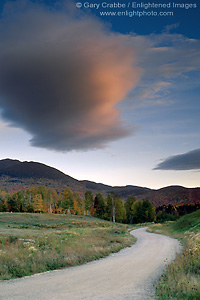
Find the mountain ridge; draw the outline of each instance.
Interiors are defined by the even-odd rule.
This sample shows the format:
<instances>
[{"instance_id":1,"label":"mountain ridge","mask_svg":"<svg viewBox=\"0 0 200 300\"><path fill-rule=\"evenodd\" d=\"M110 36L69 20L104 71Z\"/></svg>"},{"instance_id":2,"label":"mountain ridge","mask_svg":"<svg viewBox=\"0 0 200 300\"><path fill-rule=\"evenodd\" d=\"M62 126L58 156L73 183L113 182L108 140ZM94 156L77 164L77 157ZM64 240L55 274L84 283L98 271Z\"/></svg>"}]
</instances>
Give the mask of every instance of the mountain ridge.
<instances>
[{"instance_id":1,"label":"mountain ridge","mask_svg":"<svg viewBox=\"0 0 200 300\"><path fill-rule=\"evenodd\" d=\"M16 159L11 159L8 158L0 160L0 188L4 188L12 190L19 189L22 187L28 187L38 185L44 185L48 187L53 187L57 189L63 189L68 186L73 191L79 192L81 196L84 196L85 191L90 190L95 194L99 192L106 196L108 193L113 192L120 196L122 199L126 199L131 196L137 197L138 200L148 199L150 201L156 206L162 205L186 203L190 204L200 202L200 187L192 188L188 188L181 186L174 185L160 188L161 189L152 189L144 187L130 185L122 186L110 186L102 183L98 183L87 180L78 180L64 173L53 167L51 167L42 163L31 161L24 161L22 162Z\"/></svg>"}]
</instances>

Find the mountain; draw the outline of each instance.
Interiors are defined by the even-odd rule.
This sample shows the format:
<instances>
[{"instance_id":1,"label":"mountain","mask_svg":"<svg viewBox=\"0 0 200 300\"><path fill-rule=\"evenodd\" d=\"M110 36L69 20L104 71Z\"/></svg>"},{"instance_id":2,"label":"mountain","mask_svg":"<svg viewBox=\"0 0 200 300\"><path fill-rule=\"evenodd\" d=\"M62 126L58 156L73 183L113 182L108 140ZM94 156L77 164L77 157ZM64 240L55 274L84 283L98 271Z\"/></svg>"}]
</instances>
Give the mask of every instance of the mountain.
<instances>
[{"instance_id":1,"label":"mountain","mask_svg":"<svg viewBox=\"0 0 200 300\"><path fill-rule=\"evenodd\" d=\"M4 160L0 160L0 176L3 175L7 175L12 177L27 178L46 178L56 180L66 180L64 179L72 180L76 180L71 177L54 168L41 163L35 162L26 162L28 161L20 162L19 160L3 159Z\"/></svg>"},{"instance_id":2,"label":"mountain","mask_svg":"<svg viewBox=\"0 0 200 300\"><path fill-rule=\"evenodd\" d=\"M111 186L100 183L97 183L86 180L82 180L81 182L85 187L86 189L91 190L95 190L99 191L106 190L104 191L109 191L113 188Z\"/></svg>"},{"instance_id":3,"label":"mountain","mask_svg":"<svg viewBox=\"0 0 200 300\"><path fill-rule=\"evenodd\" d=\"M5 187L11 191L18 189L21 187L28 187L38 185L44 185L49 187L53 187L57 189L62 189L65 187L69 187L73 190L80 191L84 189L84 185L77 180L52 167L46 165L41 163L31 161L29 162L26 161L22 162L18 160L6 159L2 159L4 160L0 160L0 188L5 188Z\"/></svg>"},{"instance_id":4,"label":"mountain","mask_svg":"<svg viewBox=\"0 0 200 300\"><path fill-rule=\"evenodd\" d=\"M200 204L200 189L199 187L195 188L187 188L180 186L169 186L153 191L151 191L143 195L138 196L140 200L142 200L146 199L151 201L155 206L174 204L172 205L179 204L191 204L199 202Z\"/></svg>"},{"instance_id":5,"label":"mountain","mask_svg":"<svg viewBox=\"0 0 200 300\"><path fill-rule=\"evenodd\" d=\"M135 196L138 195L142 195L146 192L153 191L150 189L135 186L117 187L113 187L105 184L92 182L87 180L79 181L73 178L54 168L41 163L29 161L31 162L26 161L22 162L18 160L4 159L0 161L0 187L2 186L1 182L3 181L5 187L5 180L7 185L15 185L20 184L23 186L35 185L39 184L46 185L55 187L60 186L60 188L69 187L74 191L82 192L82 194L87 190L91 190L95 194L101 192L105 196L108 192L113 192L117 193L120 197L125 198L131 195Z\"/></svg>"},{"instance_id":6,"label":"mountain","mask_svg":"<svg viewBox=\"0 0 200 300\"><path fill-rule=\"evenodd\" d=\"M86 189L90 190L94 190L100 192L104 191L104 192L108 193L113 192L120 196L122 198L127 198L130 196L144 195L145 194L154 190L148 188L135 186L128 185L126 186L109 186L101 183L97 183L85 180L81 181L84 185Z\"/></svg>"},{"instance_id":7,"label":"mountain","mask_svg":"<svg viewBox=\"0 0 200 300\"><path fill-rule=\"evenodd\" d=\"M62 190L67 187L71 188L72 191L77 191L83 197L86 190L91 190L96 195L99 191L105 197L108 193L113 192L120 196L122 199L126 199L131 196L135 197L139 200L147 199L156 206L162 205L186 203L190 204L200 202L200 188L187 188L179 186L170 186L155 190L144 187L133 186L129 185L125 186L114 186L114 187L100 183L97 183L86 180L79 181L54 168L41 163L31 161L29 162L26 161L22 162L18 160L4 159L0 161L0 188L4 189L11 192L24 188L28 188L33 186L42 185L55 188L57 190Z\"/></svg>"}]
</instances>

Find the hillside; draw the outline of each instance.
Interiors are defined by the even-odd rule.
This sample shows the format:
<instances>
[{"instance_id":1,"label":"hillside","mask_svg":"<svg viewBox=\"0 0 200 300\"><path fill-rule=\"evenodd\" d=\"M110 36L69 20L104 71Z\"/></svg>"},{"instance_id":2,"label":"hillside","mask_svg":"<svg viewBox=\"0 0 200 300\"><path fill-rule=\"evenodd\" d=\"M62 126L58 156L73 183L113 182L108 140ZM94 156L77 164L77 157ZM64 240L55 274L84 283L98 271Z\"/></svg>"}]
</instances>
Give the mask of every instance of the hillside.
<instances>
[{"instance_id":1,"label":"hillside","mask_svg":"<svg viewBox=\"0 0 200 300\"><path fill-rule=\"evenodd\" d=\"M42 185L49 187L51 187L62 190L65 187L70 187L72 190L81 192L84 187L79 181L73 178L54 168L41 163L35 162L26 162L28 161L21 162L18 160L4 159L0 161L0 188L6 189L9 191L13 191L21 188L25 188L33 186Z\"/></svg>"},{"instance_id":2,"label":"hillside","mask_svg":"<svg viewBox=\"0 0 200 300\"><path fill-rule=\"evenodd\" d=\"M114 187L100 183L97 183L86 180L79 181L54 168L41 163L30 161L32 162L22 162L18 160L4 159L0 161L0 188L10 192L18 190L22 188L28 188L34 186L43 185L47 187L52 187L58 190L62 190L68 186L73 191L77 191L83 197L86 190L91 190L93 194L97 194L99 191L105 197L108 193L113 192L120 196L122 199L126 199L131 196L133 196L140 200L148 199L151 202L156 206L172 204L190 204L200 202L200 188L187 188L179 186L170 186L155 190L144 187L133 186L129 185L125 186L114 186Z\"/></svg>"},{"instance_id":3,"label":"hillside","mask_svg":"<svg viewBox=\"0 0 200 300\"><path fill-rule=\"evenodd\" d=\"M135 186L128 185L126 186L109 186L101 183L97 183L85 180L83 181L81 181L84 185L86 189L91 190L95 190L101 192L103 191L104 192L108 193L113 192L120 196L122 198L126 198L130 196L144 195L145 194L154 190L148 188Z\"/></svg>"},{"instance_id":4,"label":"hillside","mask_svg":"<svg viewBox=\"0 0 200 300\"><path fill-rule=\"evenodd\" d=\"M87 180L79 181L73 178L54 168L41 163L35 162L21 162L18 160L4 159L0 161L0 188L6 189L9 191L13 191L18 189L23 188L40 185L44 185L48 187L53 187L58 190L67 187L71 188L73 191L77 191L83 196L86 190L91 190L95 194L101 192L105 197L108 192L114 192L123 198L128 198L126 197L133 196L142 195L147 192L151 191L151 189L144 188L135 186L115 187L110 186L105 184L92 182Z\"/></svg>"},{"instance_id":5,"label":"hillside","mask_svg":"<svg viewBox=\"0 0 200 300\"><path fill-rule=\"evenodd\" d=\"M163 225L159 224L151 225L150 228L154 232L171 236L182 240L183 249L181 254L177 256L175 260L172 265L168 266L165 274L161 278L157 285L156 292L159 299L171 299L182 300L191 299L195 300L200 299L199 271L200 243L200 210L197 210L196 212L186 215L180 218L175 222L165 222Z\"/></svg>"},{"instance_id":6,"label":"hillside","mask_svg":"<svg viewBox=\"0 0 200 300\"><path fill-rule=\"evenodd\" d=\"M169 186L153 191L151 191L143 195L140 195L139 198L141 200L147 199L151 201L155 206L163 205L176 204L191 204L195 203L200 202L200 189L199 187L195 188L187 188L180 186Z\"/></svg>"},{"instance_id":7,"label":"hillside","mask_svg":"<svg viewBox=\"0 0 200 300\"><path fill-rule=\"evenodd\" d=\"M56 180L63 180L74 181L75 179L54 168L41 163L35 162L26 162L28 161L20 162L19 160L3 159L5 160L0 160L0 176L5 175L13 177L24 178L44 178Z\"/></svg>"}]
</instances>

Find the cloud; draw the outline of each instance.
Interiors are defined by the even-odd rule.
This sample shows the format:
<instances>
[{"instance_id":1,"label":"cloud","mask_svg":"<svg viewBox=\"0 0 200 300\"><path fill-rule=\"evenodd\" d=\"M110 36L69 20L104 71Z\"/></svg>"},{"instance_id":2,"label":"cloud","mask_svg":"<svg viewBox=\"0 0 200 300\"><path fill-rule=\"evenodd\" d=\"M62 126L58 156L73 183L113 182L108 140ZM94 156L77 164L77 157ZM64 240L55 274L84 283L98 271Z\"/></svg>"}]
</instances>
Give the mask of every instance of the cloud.
<instances>
[{"instance_id":1,"label":"cloud","mask_svg":"<svg viewBox=\"0 0 200 300\"><path fill-rule=\"evenodd\" d=\"M127 36L111 33L103 24L89 16L71 14L65 11L58 10L50 10L46 7L34 4L29 1L17 1L17 3L12 2L7 5L4 16L0 21L0 38L1 42L0 55L0 106L3 118L8 121L12 126L21 128L32 134L31 145L59 151L85 150L104 147L108 142L116 140L131 134L134 130L134 125L131 129L121 120L119 111L116 106L137 83L140 77L140 69L135 66L135 57L134 48L128 44Z\"/></svg>"},{"instance_id":2,"label":"cloud","mask_svg":"<svg viewBox=\"0 0 200 300\"><path fill-rule=\"evenodd\" d=\"M175 24L166 25L163 31L164 32L170 33L171 31L179 27L181 25L179 23L175 23Z\"/></svg>"},{"instance_id":3,"label":"cloud","mask_svg":"<svg viewBox=\"0 0 200 300\"><path fill-rule=\"evenodd\" d=\"M200 42L199 40L190 39L180 34L165 32L160 33L162 34L151 34L147 36L132 35L132 45L135 50L137 55L138 63L142 70L142 75L137 86L129 95L129 105L133 104L133 109L137 106L144 105L153 104L157 105L162 102L172 103L174 100L172 97L172 92L182 92L186 89L199 86L198 74L192 75L192 72L199 72L200 68L200 60L199 56Z\"/></svg>"},{"instance_id":4,"label":"cloud","mask_svg":"<svg viewBox=\"0 0 200 300\"><path fill-rule=\"evenodd\" d=\"M105 147L108 143L132 134L137 130L137 126L124 123L120 115L119 104L122 100L127 99L121 104L129 110L140 105L167 105L175 102L169 92L176 88L182 91L186 85L183 81L184 76L200 69L199 51L200 41L189 39L179 34L170 34L171 27L160 34L152 34L148 36L142 36L131 34L124 35L112 32L98 20L75 9L75 5L71 1L68 10L58 2L54 9L23 0L14 2L7 2L3 15L0 21L0 108L2 117L12 126L21 128L31 134L31 145L38 147L60 151L85 150ZM194 77L188 75L187 83L190 88L195 84Z\"/></svg>"},{"instance_id":5,"label":"cloud","mask_svg":"<svg viewBox=\"0 0 200 300\"><path fill-rule=\"evenodd\" d=\"M157 165L154 169L155 170L189 170L200 169L200 149L196 149L196 150L191 151L184 154L175 155L168 158L163 161Z\"/></svg>"},{"instance_id":6,"label":"cloud","mask_svg":"<svg viewBox=\"0 0 200 300\"><path fill-rule=\"evenodd\" d=\"M132 41L134 48L138 53L138 59L141 65L144 69L143 77L150 79L153 75L157 79L163 79L176 78L184 73L200 69L200 62L199 55L200 41L188 38L180 34L173 34L164 32L160 34L151 34L147 36L138 36L136 35L132 37Z\"/></svg>"}]
</instances>

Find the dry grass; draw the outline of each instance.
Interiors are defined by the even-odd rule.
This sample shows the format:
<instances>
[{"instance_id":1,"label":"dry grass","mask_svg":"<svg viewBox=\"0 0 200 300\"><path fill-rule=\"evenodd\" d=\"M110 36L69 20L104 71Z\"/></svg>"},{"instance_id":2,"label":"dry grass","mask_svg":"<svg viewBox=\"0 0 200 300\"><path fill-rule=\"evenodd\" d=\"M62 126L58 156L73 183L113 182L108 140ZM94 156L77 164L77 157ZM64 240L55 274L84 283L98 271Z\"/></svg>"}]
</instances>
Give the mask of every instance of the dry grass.
<instances>
[{"instance_id":1,"label":"dry grass","mask_svg":"<svg viewBox=\"0 0 200 300\"><path fill-rule=\"evenodd\" d=\"M32 214L0 214L0 228L3 233L0 237L0 279L10 279L47 271L81 264L90 261L104 257L111 253L116 252L125 247L129 246L134 243L134 238L128 233L128 226L120 224L115 224L94 218L74 216L62 216L60 215L54 216L46 214L44 215L40 214L36 215ZM15 233L11 235L12 231L13 228Z\"/></svg>"},{"instance_id":2,"label":"dry grass","mask_svg":"<svg viewBox=\"0 0 200 300\"><path fill-rule=\"evenodd\" d=\"M162 277L157 286L157 294L160 299L165 300L169 299L178 300L200 300L200 234L199 229L200 211L196 212L180 219L177 222L167 223L163 225L157 224L151 227L154 232L168 234L180 238L183 244L183 252L179 255L177 257L174 263L168 267L167 271Z\"/></svg>"}]
</instances>

